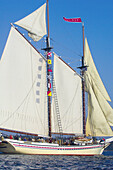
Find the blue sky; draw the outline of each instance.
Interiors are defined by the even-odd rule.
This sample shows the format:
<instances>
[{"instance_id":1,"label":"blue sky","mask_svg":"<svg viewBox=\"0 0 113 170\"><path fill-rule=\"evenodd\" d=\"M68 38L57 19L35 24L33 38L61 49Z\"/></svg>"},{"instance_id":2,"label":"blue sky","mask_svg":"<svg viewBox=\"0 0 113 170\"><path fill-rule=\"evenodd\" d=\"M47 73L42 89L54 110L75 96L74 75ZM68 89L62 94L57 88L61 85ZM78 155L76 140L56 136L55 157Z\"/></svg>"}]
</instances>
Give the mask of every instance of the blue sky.
<instances>
[{"instance_id":1,"label":"blue sky","mask_svg":"<svg viewBox=\"0 0 113 170\"><path fill-rule=\"evenodd\" d=\"M54 48L54 51L70 64L77 71L76 67L80 65L80 57L82 54L82 28L81 24L68 23L63 20L63 16L69 18L77 17L81 17L81 18L85 25L85 36L87 37L91 52L98 70L101 77L103 81L105 86L107 89L112 101L113 101L113 51L112 53L113 45L113 0L56 0L49 0L50 4L50 30L51 44ZM43 0L0 0L0 55L1 57L10 29L10 23L13 23L18 20L29 14L38 8L47 1ZM41 44L40 42L37 49L41 49ZM113 102L111 102L112 107L113 106ZM24 32L23 30L20 31Z\"/></svg>"}]
</instances>

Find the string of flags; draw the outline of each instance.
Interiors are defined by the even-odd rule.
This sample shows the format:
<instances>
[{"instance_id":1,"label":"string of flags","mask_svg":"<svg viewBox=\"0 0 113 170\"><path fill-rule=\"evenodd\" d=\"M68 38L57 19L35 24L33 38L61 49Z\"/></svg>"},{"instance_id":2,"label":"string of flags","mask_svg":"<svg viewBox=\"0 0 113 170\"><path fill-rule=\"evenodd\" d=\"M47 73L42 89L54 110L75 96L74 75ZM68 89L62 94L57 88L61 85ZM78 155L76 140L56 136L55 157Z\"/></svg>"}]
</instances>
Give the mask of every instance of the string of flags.
<instances>
[{"instance_id":1,"label":"string of flags","mask_svg":"<svg viewBox=\"0 0 113 170\"><path fill-rule=\"evenodd\" d=\"M47 54L48 59L47 62L49 66L48 71L49 75L47 77L50 81L48 81L48 89L47 94L48 96L52 96L51 88L51 84L50 80L51 82L52 76L51 77L52 69L52 59L51 61L52 54L53 53L49 52Z\"/></svg>"}]
</instances>

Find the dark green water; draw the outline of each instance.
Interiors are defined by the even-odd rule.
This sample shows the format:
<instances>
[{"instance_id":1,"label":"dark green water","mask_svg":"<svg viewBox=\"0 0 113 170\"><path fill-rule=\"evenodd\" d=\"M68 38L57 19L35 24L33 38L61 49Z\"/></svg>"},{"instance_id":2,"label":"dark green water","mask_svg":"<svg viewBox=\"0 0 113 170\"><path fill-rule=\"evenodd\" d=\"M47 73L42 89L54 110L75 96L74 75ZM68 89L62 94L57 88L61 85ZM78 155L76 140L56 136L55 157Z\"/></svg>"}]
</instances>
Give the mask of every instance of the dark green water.
<instances>
[{"instance_id":1,"label":"dark green water","mask_svg":"<svg viewBox=\"0 0 113 170\"><path fill-rule=\"evenodd\" d=\"M85 169L90 170L95 169L97 170L102 169L104 170L111 169L109 170L113 169L113 152L105 152L104 155L98 156L87 157L83 156L84 157L74 156L47 156L29 155L16 155L0 154L0 170L4 169L7 170L27 170L32 169L32 170L36 169L55 170L67 170L65 169L72 170L78 170Z\"/></svg>"}]
</instances>

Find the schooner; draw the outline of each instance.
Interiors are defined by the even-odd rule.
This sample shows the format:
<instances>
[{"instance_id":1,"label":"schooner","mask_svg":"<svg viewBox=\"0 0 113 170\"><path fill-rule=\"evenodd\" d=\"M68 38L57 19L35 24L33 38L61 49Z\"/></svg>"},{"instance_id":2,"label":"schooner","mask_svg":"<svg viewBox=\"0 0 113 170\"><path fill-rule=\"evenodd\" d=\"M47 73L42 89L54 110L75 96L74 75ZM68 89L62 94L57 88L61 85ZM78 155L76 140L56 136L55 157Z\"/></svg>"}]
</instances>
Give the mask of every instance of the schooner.
<instances>
[{"instance_id":1,"label":"schooner","mask_svg":"<svg viewBox=\"0 0 113 170\"><path fill-rule=\"evenodd\" d=\"M1 136L0 148L0 152L7 153L36 154L41 155L100 155L113 139L111 138L104 141L94 140L93 137L100 136L113 136L113 132L111 128L113 124L113 110L107 101L110 101L109 96L101 80L94 63L88 44L87 40L84 36L84 26L82 23L83 33L83 52L81 69L81 76L54 52L51 52L52 48L50 45L49 26L49 5L48 1L34 12L22 19L14 23L27 31L29 36L35 41L40 40L43 36L47 34L46 41L46 48L42 48L45 52L46 56L44 56L35 48L13 24L11 24L11 28L1 60L0 67L0 130L35 136L35 140L34 141L18 139L9 139ZM60 134L61 138L64 135L74 135L67 141L61 141L57 139L53 139L55 134ZM85 117L85 93L88 92L88 112L87 123ZM46 30L46 3L47 5L48 27L48 34ZM73 22L74 20L69 20L64 18L66 21ZM54 61L51 59L54 54ZM40 137L45 140L39 140Z\"/></svg>"}]
</instances>

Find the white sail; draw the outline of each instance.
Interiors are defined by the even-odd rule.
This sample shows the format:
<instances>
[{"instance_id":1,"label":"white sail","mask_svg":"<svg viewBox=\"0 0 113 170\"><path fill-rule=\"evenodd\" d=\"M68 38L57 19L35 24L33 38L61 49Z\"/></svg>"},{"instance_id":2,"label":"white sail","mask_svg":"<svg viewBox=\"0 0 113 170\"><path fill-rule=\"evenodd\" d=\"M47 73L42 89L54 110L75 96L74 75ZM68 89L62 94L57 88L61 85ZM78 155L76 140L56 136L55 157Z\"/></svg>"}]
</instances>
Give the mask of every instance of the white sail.
<instances>
[{"instance_id":1,"label":"white sail","mask_svg":"<svg viewBox=\"0 0 113 170\"><path fill-rule=\"evenodd\" d=\"M1 128L18 131L38 134L43 135L48 135L48 128L47 103L47 99L46 95L47 91L46 82L46 62L42 57L31 45L16 29L12 27L9 36L2 56L0 68L0 128Z\"/></svg>"},{"instance_id":2,"label":"white sail","mask_svg":"<svg viewBox=\"0 0 113 170\"><path fill-rule=\"evenodd\" d=\"M28 33L29 37L30 37L35 41L39 41L43 36L47 34L46 29L46 17L45 19L46 13L46 3L43 5L38 9L24 18L14 23L17 25L23 28L28 31Z\"/></svg>"},{"instance_id":3,"label":"white sail","mask_svg":"<svg viewBox=\"0 0 113 170\"><path fill-rule=\"evenodd\" d=\"M111 100L106 90L100 77L97 70L92 57L91 54L87 41L86 37L85 39L85 63L88 67L88 70L87 68L88 73L91 77L92 81L94 81L97 87L106 100L111 101Z\"/></svg>"},{"instance_id":4,"label":"white sail","mask_svg":"<svg viewBox=\"0 0 113 170\"><path fill-rule=\"evenodd\" d=\"M53 88L53 92L52 111L52 132L59 132L58 121L61 121L61 126L64 134L65 133L83 134L83 127L82 106L82 98L81 81L81 77L74 71L65 63L55 54L54 55L54 80L55 88L54 86ZM57 109L59 108L59 113L57 113ZM60 118L59 118L57 114L60 114ZM54 103L58 102L58 104L57 105Z\"/></svg>"},{"instance_id":5,"label":"white sail","mask_svg":"<svg viewBox=\"0 0 113 170\"><path fill-rule=\"evenodd\" d=\"M113 135L110 125L113 126L113 110L107 101L108 99L110 102L110 98L101 80L94 63L91 55L87 41L87 39L85 39L85 64L88 66L85 75L86 86L86 90L88 93L88 115L86 127L87 135L102 136L108 136Z\"/></svg>"}]
</instances>

